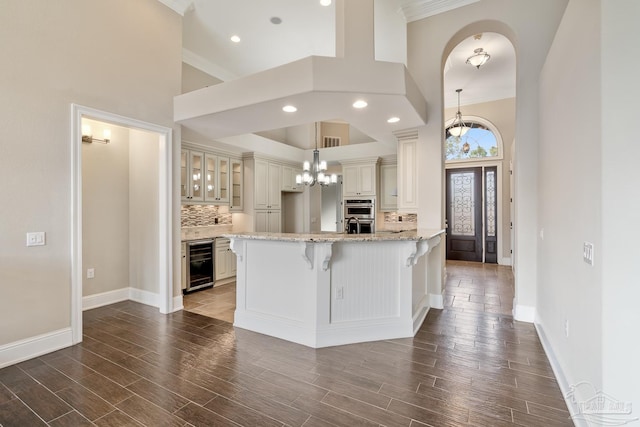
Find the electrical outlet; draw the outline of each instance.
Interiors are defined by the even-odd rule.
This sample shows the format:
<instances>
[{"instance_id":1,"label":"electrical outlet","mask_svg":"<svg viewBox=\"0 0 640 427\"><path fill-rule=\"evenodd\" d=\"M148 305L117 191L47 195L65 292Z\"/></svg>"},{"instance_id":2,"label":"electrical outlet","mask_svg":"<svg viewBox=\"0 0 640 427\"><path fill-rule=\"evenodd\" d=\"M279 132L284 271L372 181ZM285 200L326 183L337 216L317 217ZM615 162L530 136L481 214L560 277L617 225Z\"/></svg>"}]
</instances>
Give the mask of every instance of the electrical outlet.
<instances>
[{"instance_id":1,"label":"electrical outlet","mask_svg":"<svg viewBox=\"0 0 640 427\"><path fill-rule=\"evenodd\" d=\"M569 320L567 319L565 319L565 337L568 338L569 338Z\"/></svg>"},{"instance_id":2,"label":"electrical outlet","mask_svg":"<svg viewBox=\"0 0 640 427\"><path fill-rule=\"evenodd\" d=\"M342 300L344 297L344 291L343 287L340 287L336 289L336 299L338 300Z\"/></svg>"},{"instance_id":3,"label":"electrical outlet","mask_svg":"<svg viewBox=\"0 0 640 427\"><path fill-rule=\"evenodd\" d=\"M95 276L95 270L94 268L91 268L87 269L87 278L90 279L94 278Z\"/></svg>"},{"instance_id":4,"label":"electrical outlet","mask_svg":"<svg viewBox=\"0 0 640 427\"><path fill-rule=\"evenodd\" d=\"M26 246L42 246L46 244L45 237L45 232L28 232L26 235Z\"/></svg>"},{"instance_id":5,"label":"electrical outlet","mask_svg":"<svg viewBox=\"0 0 640 427\"><path fill-rule=\"evenodd\" d=\"M544 240L544 228L541 228L540 231L540 236L541 240Z\"/></svg>"},{"instance_id":6,"label":"electrical outlet","mask_svg":"<svg viewBox=\"0 0 640 427\"><path fill-rule=\"evenodd\" d=\"M594 265L594 244L589 242L584 242L583 251L583 256L584 262L592 266Z\"/></svg>"}]
</instances>

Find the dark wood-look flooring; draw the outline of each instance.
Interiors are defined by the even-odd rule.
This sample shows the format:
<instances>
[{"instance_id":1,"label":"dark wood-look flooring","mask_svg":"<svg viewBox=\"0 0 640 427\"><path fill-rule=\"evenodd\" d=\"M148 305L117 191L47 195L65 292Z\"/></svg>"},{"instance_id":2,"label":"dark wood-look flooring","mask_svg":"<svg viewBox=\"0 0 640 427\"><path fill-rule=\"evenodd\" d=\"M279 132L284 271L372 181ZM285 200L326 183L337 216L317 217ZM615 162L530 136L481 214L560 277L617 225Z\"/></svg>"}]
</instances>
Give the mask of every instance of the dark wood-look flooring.
<instances>
[{"instance_id":1,"label":"dark wood-look flooring","mask_svg":"<svg viewBox=\"0 0 640 427\"><path fill-rule=\"evenodd\" d=\"M449 262L445 310L432 310L415 338L357 344L316 350L236 328L227 322L184 311L162 316L157 309L128 301L84 312L84 343L0 370L0 426L13 426L301 426L312 427L335 426L505 426L509 425L546 426L573 426L553 373L532 325L516 322L504 312L509 304L510 269L503 267Z\"/></svg>"}]
</instances>

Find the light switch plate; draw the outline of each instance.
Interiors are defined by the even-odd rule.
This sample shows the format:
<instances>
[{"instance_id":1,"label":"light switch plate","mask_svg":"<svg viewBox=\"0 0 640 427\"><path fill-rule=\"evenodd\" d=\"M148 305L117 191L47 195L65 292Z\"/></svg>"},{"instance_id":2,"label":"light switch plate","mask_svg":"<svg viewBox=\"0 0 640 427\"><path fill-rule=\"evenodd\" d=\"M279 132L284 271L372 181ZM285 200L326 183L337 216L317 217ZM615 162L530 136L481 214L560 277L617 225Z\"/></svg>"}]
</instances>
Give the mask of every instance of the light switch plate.
<instances>
[{"instance_id":1,"label":"light switch plate","mask_svg":"<svg viewBox=\"0 0 640 427\"><path fill-rule=\"evenodd\" d=\"M584 262L592 266L594 265L594 244L589 242L584 242L583 251L583 256Z\"/></svg>"},{"instance_id":2,"label":"light switch plate","mask_svg":"<svg viewBox=\"0 0 640 427\"><path fill-rule=\"evenodd\" d=\"M45 232L28 232L26 235L26 246L42 246L46 244L45 237Z\"/></svg>"}]
</instances>

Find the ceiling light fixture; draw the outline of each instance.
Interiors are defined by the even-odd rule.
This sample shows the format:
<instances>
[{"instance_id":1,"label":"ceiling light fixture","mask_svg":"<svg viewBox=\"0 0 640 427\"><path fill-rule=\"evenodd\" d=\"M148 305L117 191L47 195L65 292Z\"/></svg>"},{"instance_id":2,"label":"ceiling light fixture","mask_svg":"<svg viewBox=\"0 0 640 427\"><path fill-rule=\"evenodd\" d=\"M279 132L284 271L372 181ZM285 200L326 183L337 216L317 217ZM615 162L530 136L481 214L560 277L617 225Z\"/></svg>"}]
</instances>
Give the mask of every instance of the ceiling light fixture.
<instances>
[{"instance_id":1,"label":"ceiling light fixture","mask_svg":"<svg viewBox=\"0 0 640 427\"><path fill-rule=\"evenodd\" d=\"M92 134L91 127L88 125L82 125L82 142L87 143L99 142L100 143L106 144L110 143L111 135L111 129L103 129L103 139L94 138Z\"/></svg>"},{"instance_id":2,"label":"ceiling light fixture","mask_svg":"<svg viewBox=\"0 0 640 427\"><path fill-rule=\"evenodd\" d=\"M366 101L362 100L358 100L353 103L353 107L357 109L361 109L367 107L368 103Z\"/></svg>"},{"instance_id":3,"label":"ceiling light fixture","mask_svg":"<svg viewBox=\"0 0 640 427\"><path fill-rule=\"evenodd\" d=\"M457 89L458 103L458 108L455 119L451 125L447 129L450 135L457 137L463 136L470 129L467 127L462 119L462 115L460 111L460 94L463 89Z\"/></svg>"},{"instance_id":4,"label":"ceiling light fixture","mask_svg":"<svg viewBox=\"0 0 640 427\"><path fill-rule=\"evenodd\" d=\"M396 123L400 121L400 118L396 117L392 117L387 120L388 123Z\"/></svg>"},{"instance_id":5,"label":"ceiling light fixture","mask_svg":"<svg viewBox=\"0 0 640 427\"><path fill-rule=\"evenodd\" d=\"M486 52L483 51L483 48L478 48L474 50L474 54L467 58L466 63L471 65L479 69L483 65L490 59L490 55Z\"/></svg>"},{"instance_id":6,"label":"ceiling light fixture","mask_svg":"<svg viewBox=\"0 0 640 427\"><path fill-rule=\"evenodd\" d=\"M231 41L235 43L239 43L241 40L239 36L237 35L232 35L230 38Z\"/></svg>"},{"instance_id":7,"label":"ceiling light fixture","mask_svg":"<svg viewBox=\"0 0 640 427\"><path fill-rule=\"evenodd\" d=\"M334 183L337 183L337 174L326 175L324 173L327 169L327 165L326 161L320 161L319 157L318 142L318 122L315 122L315 148L313 151L313 159L311 165L308 160L303 162L303 175L298 174L296 177L296 184L303 184L311 186L315 185L316 182L323 186L327 186Z\"/></svg>"},{"instance_id":8,"label":"ceiling light fixture","mask_svg":"<svg viewBox=\"0 0 640 427\"><path fill-rule=\"evenodd\" d=\"M320 0L320 5L325 6L330 6L332 2L331 0Z\"/></svg>"},{"instance_id":9,"label":"ceiling light fixture","mask_svg":"<svg viewBox=\"0 0 640 427\"><path fill-rule=\"evenodd\" d=\"M270 22L275 25L278 25L282 23L282 19L279 17L275 16L271 18L270 17Z\"/></svg>"},{"instance_id":10,"label":"ceiling light fixture","mask_svg":"<svg viewBox=\"0 0 640 427\"><path fill-rule=\"evenodd\" d=\"M288 113L292 113L297 111L297 109L295 106L291 105L285 105L282 109L283 111Z\"/></svg>"}]
</instances>

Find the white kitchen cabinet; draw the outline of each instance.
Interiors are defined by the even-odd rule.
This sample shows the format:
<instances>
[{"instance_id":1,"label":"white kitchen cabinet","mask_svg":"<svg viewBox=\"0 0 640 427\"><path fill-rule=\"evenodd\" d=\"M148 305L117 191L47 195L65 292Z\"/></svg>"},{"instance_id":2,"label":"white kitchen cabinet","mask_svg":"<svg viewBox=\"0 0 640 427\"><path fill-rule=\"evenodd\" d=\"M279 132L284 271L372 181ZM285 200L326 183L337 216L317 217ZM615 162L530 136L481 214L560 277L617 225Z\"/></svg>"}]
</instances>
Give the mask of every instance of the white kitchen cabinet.
<instances>
[{"instance_id":1,"label":"white kitchen cabinet","mask_svg":"<svg viewBox=\"0 0 640 427\"><path fill-rule=\"evenodd\" d=\"M343 197L376 196L376 175L377 163L367 163L365 164L353 164L343 165Z\"/></svg>"},{"instance_id":2,"label":"white kitchen cabinet","mask_svg":"<svg viewBox=\"0 0 640 427\"><path fill-rule=\"evenodd\" d=\"M244 180L243 161L240 159L235 159L231 158L230 161L230 201L229 199L230 212L243 212L243 178Z\"/></svg>"},{"instance_id":3,"label":"white kitchen cabinet","mask_svg":"<svg viewBox=\"0 0 640 427\"><path fill-rule=\"evenodd\" d=\"M204 193L204 201L219 204L228 204L230 200L230 196L229 185L230 181L229 166L229 158L206 153L205 154Z\"/></svg>"},{"instance_id":4,"label":"white kitchen cabinet","mask_svg":"<svg viewBox=\"0 0 640 427\"><path fill-rule=\"evenodd\" d=\"M270 209L275 210L281 209L281 165L276 163L259 159L255 159L255 165L254 208L262 210Z\"/></svg>"},{"instance_id":5,"label":"white kitchen cabinet","mask_svg":"<svg viewBox=\"0 0 640 427\"><path fill-rule=\"evenodd\" d=\"M418 193L417 188L418 184L417 179L417 165L416 161L417 157L417 139L400 139L398 142L398 196L397 207L398 211L406 213L417 213L417 195Z\"/></svg>"},{"instance_id":6,"label":"white kitchen cabinet","mask_svg":"<svg viewBox=\"0 0 640 427\"><path fill-rule=\"evenodd\" d=\"M222 280L236 275L236 255L231 251L229 238L216 238L215 248L216 252L215 257L216 280Z\"/></svg>"},{"instance_id":7,"label":"white kitchen cabinet","mask_svg":"<svg viewBox=\"0 0 640 427\"><path fill-rule=\"evenodd\" d=\"M281 219L281 210L256 210L254 216L255 220L254 227L254 231L259 232L265 232L280 233L282 228Z\"/></svg>"},{"instance_id":8,"label":"white kitchen cabinet","mask_svg":"<svg viewBox=\"0 0 640 427\"><path fill-rule=\"evenodd\" d=\"M379 203L379 211L397 211L397 164L384 164L380 166L380 180Z\"/></svg>"},{"instance_id":9,"label":"white kitchen cabinet","mask_svg":"<svg viewBox=\"0 0 640 427\"><path fill-rule=\"evenodd\" d=\"M302 192L304 189L304 184L296 184L296 175L302 175L302 170L291 166L283 165L282 168L282 185L281 190L287 192Z\"/></svg>"},{"instance_id":10,"label":"white kitchen cabinet","mask_svg":"<svg viewBox=\"0 0 640 427\"><path fill-rule=\"evenodd\" d=\"M204 202L204 193L203 189L204 181L204 153L187 150L181 150L181 199L186 202Z\"/></svg>"}]
</instances>

